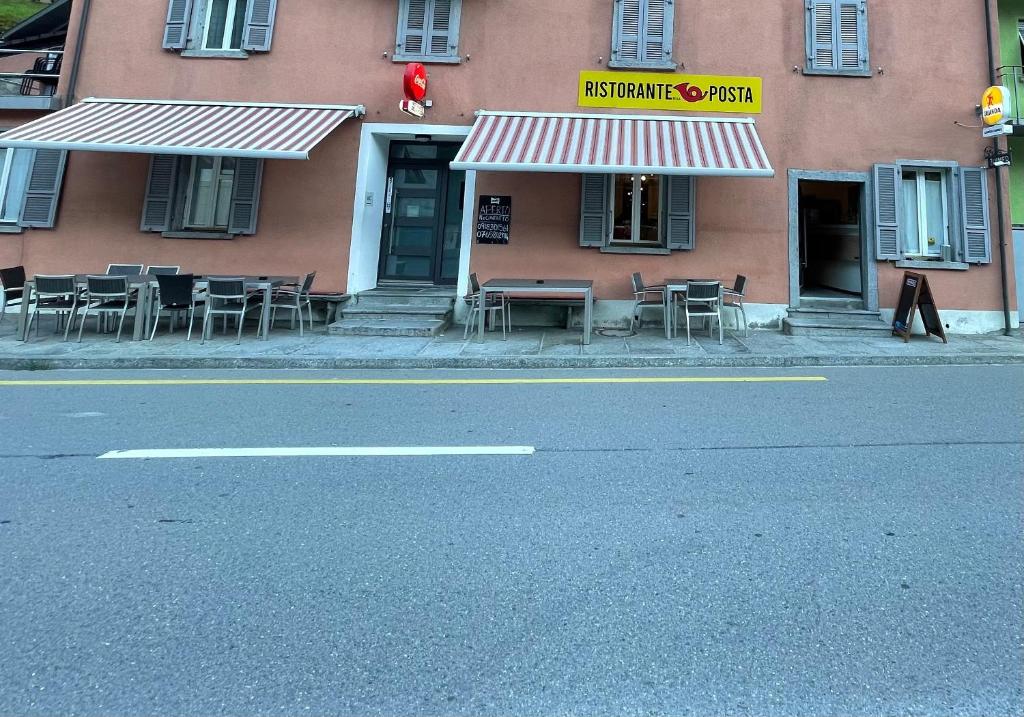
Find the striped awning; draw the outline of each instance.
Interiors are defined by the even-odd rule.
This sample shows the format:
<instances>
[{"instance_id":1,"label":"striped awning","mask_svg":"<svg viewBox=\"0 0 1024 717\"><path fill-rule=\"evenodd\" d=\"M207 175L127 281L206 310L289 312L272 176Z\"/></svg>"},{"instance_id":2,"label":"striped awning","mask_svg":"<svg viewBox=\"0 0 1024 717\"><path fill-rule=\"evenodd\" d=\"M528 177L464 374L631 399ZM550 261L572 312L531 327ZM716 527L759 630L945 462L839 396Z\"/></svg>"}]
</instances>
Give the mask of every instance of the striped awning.
<instances>
[{"instance_id":1,"label":"striped awning","mask_svg":"<svg viewBox=\"0 0 1024 717\"><path fill-rule=\"evenodd\" d=\"M308 159L310 151L345 120L366 113L362 106L135 100L89 98L73 106L16 128L0 135L0 147L162 154L291 159Z\"/></svg>"},{"instance_id":2,"label":"striped awning","mask_svg":"<svg viewBox=\"0 0 1024 717\"><path fill-rule=\"evenodd\" d=\"M586 173L646 173L666 175L754 176L770 177L774 174L752 119L688 117L558 114L481 111L466 141L451 166L459 170Z\"/></svg>"}]
</instances>

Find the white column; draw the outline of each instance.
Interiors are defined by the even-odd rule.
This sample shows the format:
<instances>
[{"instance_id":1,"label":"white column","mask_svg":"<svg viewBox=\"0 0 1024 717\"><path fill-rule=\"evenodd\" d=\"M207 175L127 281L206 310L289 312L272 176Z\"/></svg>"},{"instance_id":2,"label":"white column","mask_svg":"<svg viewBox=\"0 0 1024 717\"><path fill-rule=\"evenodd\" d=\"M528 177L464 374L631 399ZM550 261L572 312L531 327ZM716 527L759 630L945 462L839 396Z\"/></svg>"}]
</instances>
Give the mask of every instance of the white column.
<instances>
[{"instance_id":1,"label":"white column","mask_svg":"<svg viewBox=\"0 0 1024 717\"><path fill-rule=\"evenodd\" d=\"M457 297L463 297L468 293L471 258L471 250L473 245L476 198L476 187L477 171L468 169L465 174L464 202L463 207L462 231L457 284ZM462 319L467 310L464 302L458 301L456 305L456 317Z\"/></svg>"}]
</instances>

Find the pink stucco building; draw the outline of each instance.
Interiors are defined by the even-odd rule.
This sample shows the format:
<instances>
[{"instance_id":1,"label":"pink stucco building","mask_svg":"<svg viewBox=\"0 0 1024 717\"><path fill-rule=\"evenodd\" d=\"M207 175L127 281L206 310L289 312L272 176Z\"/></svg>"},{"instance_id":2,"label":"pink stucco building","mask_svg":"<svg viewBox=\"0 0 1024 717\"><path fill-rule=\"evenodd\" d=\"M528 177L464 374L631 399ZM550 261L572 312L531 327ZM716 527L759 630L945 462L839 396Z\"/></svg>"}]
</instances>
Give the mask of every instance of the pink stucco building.
<instances>
[{"instance_id":1,"label":"pink stucco building","mask_svg":"<svg viewBox=\"0 0 1024 717\"><path fill-rule=\"evenodd\" d=\"M750 2L746 0L283 0L74 0L56 98L72 109L0 106L0 145L45 156L69 152L36 172L22 157L21 203L36 220L13 215L0 230L0 265L24 264L30 272L97 272L111 262L182 265L201 273L299 274L316 269L318 289L359 293L385 282L433 283L465 293L469 275L593 278L599 324L629 322L633 271L655 284L669 277L747 278L748 318L753 325L803 327L823 306L864 317L893 308L904 268L925 271L950 332L993 331L1003 327L995 198L975 108L988 80L982 3L856 0ZM476 242L479 199L511 198L509 243ZM428 107L421 120L399 111L405 64L422 61L429 71ZM164 102L157 105L94 102L91 115L65 115L85 98Z\"/></svg>"}]
</instances>

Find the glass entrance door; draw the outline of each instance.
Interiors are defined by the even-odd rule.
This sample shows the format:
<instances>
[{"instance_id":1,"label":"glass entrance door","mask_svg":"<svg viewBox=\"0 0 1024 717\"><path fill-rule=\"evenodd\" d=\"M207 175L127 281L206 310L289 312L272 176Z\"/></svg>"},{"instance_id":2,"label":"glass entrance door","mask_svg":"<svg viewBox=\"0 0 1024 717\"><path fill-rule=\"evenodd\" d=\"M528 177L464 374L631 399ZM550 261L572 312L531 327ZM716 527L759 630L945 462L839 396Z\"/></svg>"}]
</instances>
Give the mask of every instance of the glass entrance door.
<instances>
[{"instance_id":1,"label":"glass entrance door","mask_svg":"<svg viewBox=\"0 0 1024 717\"><path fill-rule=\"evenodd\" d=\"M387 280L454 284L457 278L459 245L461 234L464 173L449 170L448 165L457 151L456 145L411 143L392 143L385 201L379 278Z\"/></svg>"}]
</instances>

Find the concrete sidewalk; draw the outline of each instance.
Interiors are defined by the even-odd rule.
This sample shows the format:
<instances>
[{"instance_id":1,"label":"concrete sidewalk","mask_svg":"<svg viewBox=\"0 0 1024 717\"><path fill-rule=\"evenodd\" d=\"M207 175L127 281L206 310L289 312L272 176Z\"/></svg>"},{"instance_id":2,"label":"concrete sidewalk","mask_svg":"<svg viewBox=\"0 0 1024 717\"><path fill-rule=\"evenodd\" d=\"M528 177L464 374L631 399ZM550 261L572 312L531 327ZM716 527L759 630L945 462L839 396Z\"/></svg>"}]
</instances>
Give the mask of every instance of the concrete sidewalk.
<instances>
[{"instance_id":1,"label":"concrete sidewalk","mask_svg":"<svg viewBox=\"0 0 1024 717\"><path fill-rule=\"evenodd\" d=\"M770 367L852 365L952 365L1024 363L1024 338L1020 335L951 336L948 346L934 338L915 336L908 344L895 337L790 337L775 331L752 331L749 337L727 335L723 345L702 334L688 347L685 338L666 340L659 329L646 329L635 336L621 330L597 330L590 345L582 346L580 332L555 329L517 329L504 341L499 333L487 333L485 342L463 341L461 327L453 327L437 338L360 337L328 336L321 325L301 338L282 321L268 341L256 341L254 328L247 327L241 345L235 345L232 334L217 334L203 346L196 337L188 343L183 330L169 336L164 329L154 342L114 341L113 334L97 335L91 321L81 344L62 341L49 317L45 317L38 337L25 344L14 339L16 321L9 316L0 325L0 370L74 369L267 368L383 369L388 368L630 368L661 367Z\"/></svg>"}]
</instances>

